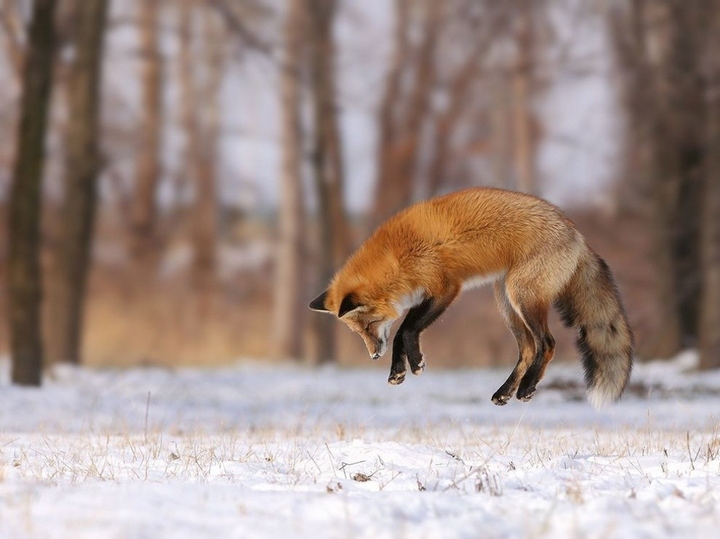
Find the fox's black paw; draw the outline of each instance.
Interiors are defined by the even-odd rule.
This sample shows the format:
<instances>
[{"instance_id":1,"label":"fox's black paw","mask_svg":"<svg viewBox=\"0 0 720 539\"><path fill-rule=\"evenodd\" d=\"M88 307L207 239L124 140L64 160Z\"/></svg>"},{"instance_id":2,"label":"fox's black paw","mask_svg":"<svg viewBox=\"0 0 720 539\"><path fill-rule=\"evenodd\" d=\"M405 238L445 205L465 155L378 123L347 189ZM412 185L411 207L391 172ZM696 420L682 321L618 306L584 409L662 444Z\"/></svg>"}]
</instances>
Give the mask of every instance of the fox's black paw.
<instances>
[{"instance_id":1,"label":"fox's black paw","mask_svg":"<svg viewBox=\"0 0 720 539\"><path fill-rule=\"evenodd\" d=\"M424 357L421 357L420 361L415 364L411 364L411 370L414 375L420 375L425 369L426 365Z\"/></svg>"},{"instance_id":2,"label":"fox's black paw","mask_svg":"<svg viewBox=\"0 0 720 539\"><path fill-rule=\"evenodd\" d=\"M392 385L398 385L404 382L406 374L406 372L401 372L399 373L391 373L388 379L388 383Z\"/></svg>"},{"instance_id":3,"label":"fox's black paw","mask_svg":"<svg viewBox=\"0 0 720 539\"><path fill-rule=\"evenodd\" d=\"M537 387L533 386L528 388L520 388L517 393L517 398L522 401L526 402L532 399L536 392L536 388Z\"/></svg>"},{"instance_id":4,"label":"fox's black paw","mask_svg":"<svg viewBox=\"0 0 720 539\"><path fill-rule=\"evenodd\" d=\"M495 405L502 406L506 405L512 396L503 393L497 392L492 396L492 401Z\"/></svg>"}]
</instances>

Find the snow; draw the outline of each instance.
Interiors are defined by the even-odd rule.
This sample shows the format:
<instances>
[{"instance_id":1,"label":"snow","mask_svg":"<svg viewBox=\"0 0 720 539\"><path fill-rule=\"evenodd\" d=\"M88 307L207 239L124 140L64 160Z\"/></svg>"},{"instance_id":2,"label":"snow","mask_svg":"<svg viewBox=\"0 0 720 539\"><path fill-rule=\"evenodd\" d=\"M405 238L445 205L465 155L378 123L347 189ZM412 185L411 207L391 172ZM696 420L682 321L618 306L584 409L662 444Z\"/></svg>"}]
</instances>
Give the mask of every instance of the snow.
<instances>
[{"instance_id":1,"label":"snow","mask_svg":"<svg viewBox=\"0 0 720 539\"><path fill-rule=\"evenodd\" d=\"M141 368L130 370L104 370L64 367L54 369L41 390L10 386L7 360L0 362L0 537L368 537L516 538L535 537L717 537L720 532L720 373L693 373L694 357L688 353L669 363L638 364L626 396L618 404L596 411L584 400L579 366L552 365L532 402L496 407L489 400L510 369L445 371L429 370L397 387L387 385L385 369L309 368L287 364L274 367L246 361L230 368L214 370Z\"/></svg>"}]
</instances>

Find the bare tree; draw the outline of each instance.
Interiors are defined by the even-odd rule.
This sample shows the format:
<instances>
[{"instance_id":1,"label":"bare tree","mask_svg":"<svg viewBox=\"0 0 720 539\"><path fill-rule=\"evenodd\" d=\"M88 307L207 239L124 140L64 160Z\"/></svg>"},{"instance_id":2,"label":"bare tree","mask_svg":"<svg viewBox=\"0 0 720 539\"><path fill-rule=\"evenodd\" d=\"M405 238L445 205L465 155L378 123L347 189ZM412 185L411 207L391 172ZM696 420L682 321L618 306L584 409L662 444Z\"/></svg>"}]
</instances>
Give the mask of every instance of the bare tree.
<instances>
[{"instance_id":1,"label":"bare tree","mask_svg":"<svg viewBox=\"0 0 720 539\"><path fill-rule=\"evenodd\" d=\"M396 8L394 35L394 49L386 79L384 92L379 113L379 132L377 184L375 188L374 221L379 222L384 216L385 210L378 209L379 199L385 192L392 179L394 159L394 152L393 147L398 134L397 118L399 105L402 95L402 78L410 47L408 35L409 17L409 0L396 0L394 4Z\"/></svg>"},{"instance_id":2,"label":"bare tree","mask_svg":"<svg viewBox=\"0 0 720 539\"><path fill-rule=\"evenodd\" d=\"M433 124L432 155L427 173L427 194L431 196L437 194L444 187L448 187L449 170L458 153L453 146L454 135L463 127L463 120L467 121L468 112L477 108L474 99L479 82L484 82L487 77L485 71L487 67L487 53L491 50L491 46L506 24L508 10L500 7L483 6L482 17L478 20L462 9L456 16L463 24L465 33L469 34L462 61L446 75L442 77L439 85L444 90L443 95L445 103L444 109L434 112L432 120ZM453 28L449 28L444 33L453 36L457 35ZM493 109L502 109L502 105L497 105L493 99ZM503 118L501 122L506 123L507 118ZM453 52L457 57L461 53Z\"/></svg>"},{"instance_id":3,"label":"bare tree","mask_svg":"<svg viewBox=\"0 0 720 539\"><path fill-rule=\"evenodd\" d=\"M156 241L156 192L161 173L161 145L163 96L162 85L162 60L159 48L159 19L161 0L144 0L140 3L141 9L140 36L142 68L142 113L138 141L140 141L136 165L135 187L131 221L131 250L135 263L141 271L141 279L146 279L149 275L149 270L154 266L153 257Z\"/></svg>"},{"instance_id":4,"label":"bare tree","mask_svg":"<svg viewBox=\"0 0 720 539\"><path fill-rule=\"evenodd\" d=\"M700 367L704 369L720 368L720 175L720 105L720 89L715 87L710 119L710 131L711 155L708 161L708 174L706 178L706 189L704 195L702 227L702 262L703 290L700 317L700 332L699 339Z\"/></svg>"},{"instance_id":5,"label":"bare tree","mask_svg":"<svg viewBox=\"0 0 720 539\"><path fill-rule=\"evenodd\" d=\"M624 72L626 109L629 118L631 142L643 157L641 167L651 199L655 234L655 253L658 281L658 303L662 312L658 338L651 353L659 357L670 357L683 347L695 345L698 334L698 316L701 296L700 223L704 162L706 155L705 93L701 62L711 3L699 1L664 0L660 2L632 0L625 7L614 12L613 33L617 55Z\"/></svg>"},{"instance_id":6,"label":"bare tree","mask_svg":"<svg viewBox=\"0 0 720 539\"><path fill-rule=\"evenodd\" d=\"M503 3L469 1L443 2L396 0L395 54L391 60L379 116L378 175L372 221L373 226L422 196L435 194L442 189L481 180L474 163L480 156L484 164L491 159L491 153L503 154L493 162L496 176L505 175L513 158L518 187L528 191L536 191L535 163L539 137L538 122L532 102L540 87L536 82L538 66L536 32L539 20L544 23L545 2L520 1ZM482 98L494 92L507 94L506 103ZM501 182L502 178L494 178L491 183ZM513 44L515 54L508 53ZM488 55L493 49L500 54ZM498 146L502 151L492 152Z\"/></svg>"},{"instance_id":7,"label":"bare tree","mask_svg":"<svg viewBox=\"0 0 720 539\"><path fill-rule=\"evenodd\" d=\"M531 101L533 94L536 43L534 38L535 24L534 8L535 0L519 0L517 26L515 38L516 46L516 58L512 76L513 114L513 146L518 190L528 193L537 194L537 182L535 166L536 150L536 141L534 135L534 117Z\"/></svg>"},{"instance_id":8,"label":"bare tree","mask_svg":"<svg viewBox=\"0 0 720 539\"><path fill-rule=\"evenodd\" d=\"M323 284L329 281L342 254L339 250L347 248L345 217L342 205L342 153L336 107L336 87L332 27L337 7L337 0L307 0L310 46L310 67L312 83L311 93L312 97L314 125L313 157L311 162L318 203L319 253L317 274ZM336 360L335 325L330 317L315 317L316 356L319 363Z\"/></svg>"},{"instance_id":9,"label":"bare tree","mask_svg":"<svg viewBox=\"0 0 720 539\"><path fill-rule=\"evenodd\" d=\"M709 3L699 0L684 2L680 0L668 0L668 11L670 39L663 79L661 129L656 132L665 136L665 140L656 145L663 155L656 155L656 162L662 166L654 175L659 184L657 213L660 220L670 220L672 228L666 235L675 258L674 276L682 342L683 346L696 345L697 339L702 275L700 269L700 222L704 165L706 154L705 92L701 61L705 40Z\"/></svg>"},{"instance_id":10,"label":"bare tree","mask_svg":"<svg viewBox=\"0 0 720 539\"><path fill-rule=\"evenodd\" d=\"M2 29L2 34L4 44L4 48L11 66L18 77L22 71L24 53L22 40L24 31L22 27L22 19L16 4L9 2L5 2L0 8L0 29Z\"/></svg>"},{"instance_id":11,"label":"bare tree","mask_svg":"<svg viewBox=\"0 0 720 539\"><path fill-rule=\"evenodd\" d=\"M195 203L192 215L192 241L194 253L192 269L192 280L204 297L214 283L216 263L217 207L217 147L220 130L219 94L222 82L225 56L217 12L207 10L199 12L192 0L183 0L181 7L179 69L181 89L181 122L186 138L186 170L195 186ZM202 23L202 34L196 28L198 21ZM195 53L202 58L202 62L195 61ZM198 13L203 17L198 20Z\"/></svg>"},{"instance_id":12,"label":"bare tree","mask_svg":"<svg viewBox=\"0 0 720 539\"><path fill-rule=\"evenodd\" d=\"M74 44L75 56L67 78L69 118L66 135L65 194L56 258L49 281L48 308L48 357L50 361L65 361L79 364L85 294L90 263L90 256L96 205L97 180L101 165L99 142L100 90L103 38L108 4L107 0L85 0L78 5Z\"/></svg>"},{"instance_id":13,"label":"bare tree","mask_svg":"<svg viewBox=\"0 0 720 539\"><path fill-rule=\"evenodd\" d=\"M280 71L282 127L282 171L279 208L279 245L275 273L275 319L274 330L275 354L281 357L300 358L303 354L303 323L305 308L303 301L304 297L303 244L305 232L301 163L302 145L299 76L305 17L304 0L289 0L284 27L284 56Z\"/></svg>"},{"instance_id":14,"label":"bare tree","mask_svg":"<svg viewBox=\"0 0 720 539\"><path fill-rule=\"evenodd\" d=\"M54 29L53 20L56 4L54 0L35 0L30 24L23 76L23 90L14 177L10 198L8 276L9 319L12 360L12 382L21 385L40 385L43 360L40 307L41 303L41 279L39 262L41 187L44 159L44 143L51 89L54 41Z\"/></svg>"},{"instance_id":15,"label":"bare tree","mask_svg":"<svg viewBox=\"0 0 720 539\"><path fill-rule=\"evenodd\" d=\"M196 127L200 133L197 169L196 198L193 219L193 229L194 257L193 270L194 280L199 289L207 293L215 282L216 268L216 254L218 210L217 192L218 178L218 147L221 127L220 94L223 78L226 57L221 22L217 13L209 10L203 10L203 24L202 49L204 72L196 75L195 80L198 85L196 110L204 107L204 114L198 117Z\"/></svg>"},{"instance_id":16,"label":"bare tree","mask_svg":"<svg viewBox=\"0 0 720 539\"><path fill-rule=\"evenodd\" d=\"M398 87L403 74L398 63L407 58L406 48L409 19L405 0L399 0L396 31L397 55L390 72L381 112L381 153L375 197L373 223L377 224L410 203L414 194L414 177L423 124L430 110L430 98L436 76L436 46L443 15L443 3L432 1L423 2L424 9L422 23L423 39L415 55L413 85L403 109L397 101L404 98Z\"/></svg>"},{"instance_id":17,"label":"bare tree","mask_svg":"<svg viewBox=\"0 0 720 539\"><path fill-rule=\"evenodd\" d=\"M193 46L195 39L194 24L194 0L182 0L179 7L179 25L180 43L178 57L178 72L180 91L180 122L185 138L184 170L190 181L197 183L199 174L197 169L200 161L200 139L198 113L197 109L199 101L195 80Z\"/></svg>"},{"instance_id":18,"label":"bare tree","mask_svg":"<svg viewBox=\"0 0 720 539\"><path fill-rule=\"evenodd\" d=\"M708 88L707 119L708 153L705 171L705 188L702 210L702 233L701 237L703 289L700 317L700 333L699 337L700 369L720 368L720 51L720 2L715 2L706 46Z\"/></svg>"}]
</instances>

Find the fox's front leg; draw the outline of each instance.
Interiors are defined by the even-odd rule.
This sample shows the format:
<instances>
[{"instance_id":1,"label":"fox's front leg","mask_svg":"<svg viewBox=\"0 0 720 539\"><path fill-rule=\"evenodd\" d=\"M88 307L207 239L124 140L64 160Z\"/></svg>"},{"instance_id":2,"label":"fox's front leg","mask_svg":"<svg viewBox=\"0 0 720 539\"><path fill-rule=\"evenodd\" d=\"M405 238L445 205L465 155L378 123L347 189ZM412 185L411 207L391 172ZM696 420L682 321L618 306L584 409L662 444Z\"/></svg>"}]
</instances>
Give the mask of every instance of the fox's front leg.
<instances>
[{"instance_id":1,"label":"fox's front leg","mask_svg":"<svg viewBox=\"0 0 720 539\"><path fill-rule=\"evenodd\" d=\"M399 385L404 381L406 373L407 357L404 347L403 340L399 330L393 341L393 345L390 375L387 382L393 385Z\"/></svg>"},{"instance_id":2,"label":"fox's front leg","mask_svg":"<svg viewBox=\"0 0 720 539\"><path fill-rule=\"evenodd\" d=\"M393 353L390 376L388 380L389 384L398 385L404 381L406 372L406 364L409 363L413 374L418 375L424 370L425 366L424 358L420 350L419 339L421 332L434 322L447 308L457 295L458 290L454 290L439 298L427 298L418 305L411 308L398 330L393 342Z\"/></svg>"}]
</instances>

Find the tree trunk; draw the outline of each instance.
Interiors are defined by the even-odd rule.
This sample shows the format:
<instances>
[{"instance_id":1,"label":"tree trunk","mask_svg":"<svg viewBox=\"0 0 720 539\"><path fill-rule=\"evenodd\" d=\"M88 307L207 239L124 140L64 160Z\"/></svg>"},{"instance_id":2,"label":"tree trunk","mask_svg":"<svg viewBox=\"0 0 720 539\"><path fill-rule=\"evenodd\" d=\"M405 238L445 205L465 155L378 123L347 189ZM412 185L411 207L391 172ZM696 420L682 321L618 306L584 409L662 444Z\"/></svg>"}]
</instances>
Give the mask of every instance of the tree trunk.
<instances>
[{"instance_id":1,"label":"tree trunk","mask_svg":"<svg viewBox=\"0 0 720 539\"><path fill-rule=\"evenodd\" d=\"M326 124L323 129L327 154L329 172L332 177L329 182L330 221L334 232L333 255L333 263L335 267L343 263L352 248L344 202L345 180L344 170L343 147L337 110L337 93L335 77L335 66L334 41L331 35L331 21L329 21L325 48L325 69L327 73L325 80L327 87L324 92L326 96L323 120Z\"/></svg>"},{"instance_id":2,"label":"tree trunk","mask_svg":"<svg viewBox=\"0 0 720 539\"><path fill-rule=\"evenodd\" d=\"M324 165L328 188L329 219L333 230L332 259L335 266L343 262L349 252L350 244L349 232L343 198L345 181L342 136L341 138L337 101L337 95L335 42L332 35L333 23L337 9L337 0L308 0L316 5L310 7L313 11L313 23L318 33L316 37L314 61L318 64L315 73L319 95L318 106L322 107L318 119L322 124L320 128L324 153Z\"/></svg>"},{"instance_id":3,"label":"tree trunk","mask_svg":"<svg viewBox=\"0 0 720 539\"><path fill-rule=\"evenodd\" d=\"M373 222L375 226L413 201L415 174L423 124L427 117L430 107L430 96L435 80L435 52L443 6L442 2L430 1L425 4L424 35L417 57L415 78L413 88L405 110L405 116L400 121L400 126L393 130L395 137L389 141L381 141L389 144L389 148L381 148L383 152L388 151L376 188ZM406 29L398 28L398 32L405 33Z\"/></svg>"},{"instance_id":4,"label":"tree trunk","mask_svg":"<svg viewBox=\"0 0 720 539\"><path fill-rule=\"evenodd\" d=\"M139 271L139 278L145 282L151 276L155 265L156 239L156 192L161 173L161 153L162 109L162 63L158 40L160 0L142 0L141 5L141 16L140 31L142 66L142 114L139 137L140 144L136 166L135 189L131 220L131 233L130 244L133 261Z\"/></svg>"},{"instance_id":5,"label":"tree trunk","mask_svg":"<svg viewBox=\"0 0 720 539\"><path fill-rule=\"evenodd\" d=\"M198 121L196 111L198 100L193 68L195 64L193 57L193 44L194 40L193 23L193 0L182 0L180 6L180 13L179 32L180 38L178 60L178 73L180 92L180 124L185 137L184 152L184 173L187 177L187 184L199 183L200 142Z\"/></svg>"},{"instance_id":6,"label":"tree trunk","mask_svg":"<svg viewBox=\"0 0 720 539\"><path fill-rule=\"evenodd\" d=\"M195 12L192 0L184 0L181 6L179 70L181 93L181 122L185 135L186 174L195 186L195 203L193 209L191 239L194 253L191 275L193 285L200 294L201 306L205 306L215 280L217 219L216 182L215 161L220 124L220 115L218 107L219 91L222 80L222 57L212 19L204 19L205 27L203 47L203 61L200 65L193 59L193 45L196 41L193 25ZM202 118L197 112L203 108L207 113ZM205 13L208 18L216 13Z\"/></svg>"},{"instance_id":7,"label":"tree trunk","mask_svg":"<svg viewBox=\"0 0 720 539\"><path fill-rule=\"evenodd\" d=\"M43 350L41 332L41 280L39 258L41 203L41 183L44 159L44 144L51 89L54 42L53 18L56 5L55 0L36 0L30 25L23 77L23 88L17 154L14 170L14 178L10 199L8 274L8 304L12 362L12 383L40 386L43 360Z\"/></svg>"},{"instance_id":8,"label":"tree trunk","mask_svg":"<svg viewBox=\"0 0 720 539\"><path fill-rule=\"evenodd\" d=\"M473 82L477 80L478 71L491 42L486 33L478 36L476 42L448 85L447 106L435 121L434 145L434 153L428 169L427 193L431 196L437 195L447 180L447 174L448 164L451 159L451 144L454 133L467 107Z\"/></svg>"},{"instance_id":9,"label":"tree trunk","mask_svg":"<svg viewBox=\"0 0 720 539\"><path fill-rule=\"evenodd\" d=\"M193 92L198 100L194 105L195 112L205 106L205 114L196 118L195 127L200 132L197 169L196 198L194 212L193 235L194 250L193 277L195 285L202 295L209 297L216 280L216 253L218 210L217 197L217 171L218 145L221 127L220 94L224 74L225 56L217 12L203 10L204 32L203 39L204 71L201 75L197 72L189 84L200 82L199 91Z\"/></svg>"},{"instance_id":10,"label":"tree trunk","mask_svg":"<svg viewBox=\"0 0 720 539\"><path fill-rule=\"evenodd\" d=\"M409 15L409 0L395 0L396 11L395 36L394 52L386 79L385 90L381 104L379 119L378 166L375 190L375 200L373 208L372 227L377 226L386 216L386 209L381 206L384 198L392 188L392 180L396 180L394 167L395 163L395 154L394 147L400 126L398 110L402 96L401 83L408 54L409 42L408 37Z\"/></svg>"},{"instance_id":11,"label":"tree trunk","mask_svg":"<svg viewBox=\"0 0 720 539\"><path fill-rule=\"evenodd\" d=\"M99 116L101 69L104 30L108 5L107 0L85 0L78 4L78 18L75 42L75 58L68 75L69 120L66 135L65 196L55 262L53 266L48 297L48 358L51 362L64 361L80 364L84 298L90 264L91 244L96 204L97 177L100 169L99 128Z\"/></svg>"},{"instance_id":12,"label":"tree trunk","mask_svg":"<svg viewBox=\"0 0 720 539\"><path fill-rule=\"evenodd\" d=\"M531 0L522 0L519 16L519 25L516 37L517 53L516 65L512 78L513 102L513 145L517 185L517 190L531 194L537 194L535 167L535 142L531 104L532 85L534 61L533 56L534 45L533 40L533 17Z\"/></svg>"},{"instance_id":13,"label":"tree trunk","mask_svg":"<svg viewBox=\"0 0 720 539\"><path fill-rule=\"evenodd\" d=\"M720 88L716 88L711 119L711 155L708 164L703 209L702 257L703 287L700 327L699 349L700 355L700 369L720 368L720 98Z\"/></svg>"},{"instance_id":14,"label":"tree trunk","mask_svg":"<svg viewBox=\"0 0 720 539\"><path fill-rule=\"evenodd\" d=\"M304 281L303 246L305 231L301 163L302 145L299 80L300 58L304 31L303 18L303 0L290 0L284 26L285 50L280 76L281 83L282 145L282 173L279 206L279 243L275 273L275 314L274 333L275 353L278 357L300 359L303 355L304 303Z\"/></svg>"},{"instance_id":15,"label":"tree trunk","mask_svg":"<svg viewBox=\"0 0 720 539\"><path fill-rule=\"evenodd\" d=\"M643 6L645 0L631 0L625 5L616 5L614 9L609 10L608 26L615 59L621 79L621 96L626 122L622 144L623 148L622 176L618 180L614 188L615 204L621 211L649 213L651 205L650 170L650 145L651 133L649 119L657 101L655 83L650 62L647 31Z\"/></svg>"},{"instance_id":16,"label":"tree trunk","mask_svg":"<svg viewBox=\"0 0 720 539\"><path fill-rule=\"evenodd\" d=\"M491 82L491 90L493 97L493 106L490 111L491 139L492 173L494 185L510 188L513 184L511 180L513 176L512 153L512 97L508 89L508 82L506 77L495 77Z\"/></svg>"},{"instance_id":17,"label":"tree trunk","mask_svg":"<svg viewBox=\"0 0 720 539\"><path fill-rule=\"evenodd\" d=\"M11 75L14 81L20 78L23 70L24 51L23 46L24 31L21 14L18 5L10 2L6 2L0 12L0 27L3 32L3 48L12 71Z\"/></svg>"},{"instance_id":18,"label":"tree trunk","mask_svg":"<svg viewBox=\"0 0 720 539\"><path fill-rule=\"evenodd\" d=\"M654 226L654 254L658 285L658 307L661 311L657 338L648 351L654 357L671 357L684 347L696 345L698 332L698 316L701 294L699 220L701 214L702 178L706 158L704 92L700 58L706 30L707 4L696 1L665 0L661 3L632 0L626 13L619 11L613 21L613 32L616 51L625 75L625 100L635 140L631 143L640 149L639 154L645 156L641 164L650 194Z\"/></svg>"},{"instance_id":19,"label":"tree trunk","mask_svg":"<svg viewBox=\"0 0 720 539\"><path fill-rule=\"evenodd\" d=\"M318 275L324 285L330 281L339 258L339 249L346 248L347 240L337 235L345 233L345 216L342 207L342 162L336 103L336 92L332 36L332 28L337 5L335 0L308 0L308 5L312 84L312 96L314 119L314 137L312 166L318 202L319 252L318 265ZM315 317L316 358L319 363L336 361L335 322L329 317Z\"/></svg>"},{"instance_id":20,"label":"tree trunk","mask_svg":"<svg viewBox=\"0 0 720 539\"><path fill-rule=\"evenodd\" d=\"M672 282L682 347L697 345L701 287L700 254L700 221L706 133L705 128L704 89L701 60L704 37L703 20L707 15L706 3L698 1L666 0L670 25L667 57L661 66L662 87L660 108L657 112L660 116L660 129L655 130L656 141L653 177L660 193L656 201L656 221L664 228L663 239L672 259Z\"/></svg>"},{"instance_id":21,"label":"tree trunk","mask_svg":"<svg viewBox=\"0 0 720 539\"><path fill-rule=\"evenodd\" d=\"M701 235L703 287L700 319L699 352L701 369L720 368L720 53L718 33L720 29L720 5L715 5L713 12L710 38L704 48L708 58L708 112L707 116L708 130L707 157L705 171L705 191L703 196L702 231Z\"/></svg>"}]
</instances>

